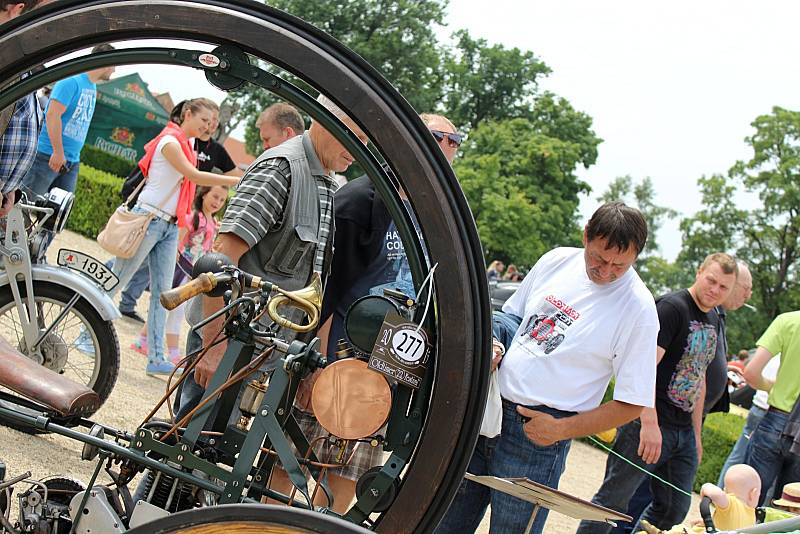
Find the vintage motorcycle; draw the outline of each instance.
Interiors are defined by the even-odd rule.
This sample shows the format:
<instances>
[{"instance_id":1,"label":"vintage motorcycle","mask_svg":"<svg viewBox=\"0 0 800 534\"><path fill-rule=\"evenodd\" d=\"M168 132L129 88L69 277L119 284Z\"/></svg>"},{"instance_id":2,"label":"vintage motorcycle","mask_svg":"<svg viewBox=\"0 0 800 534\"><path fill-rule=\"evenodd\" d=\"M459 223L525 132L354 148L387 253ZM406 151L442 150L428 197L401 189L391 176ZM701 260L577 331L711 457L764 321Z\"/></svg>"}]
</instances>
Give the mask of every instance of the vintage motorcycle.
<instances>
[{"instance_id":1,"label":"vintage motorcycle","mask_svg":"<svg viewBox=\"0 0 800 534\"><path fill-rule=\"evenodd\" d=\"M79 251L64 249L58 251L57 266L46 264L45 251L53 236L63 230L75 199L71 193L55 188L45 196L31 201L24 196L1 223L0 266L0 337L32 361L96 392L99 400L95 410L105 401L114 387L120 364L119 344L113 322L120 314L106 293L118 283L118 278L99 261ZM0 405L7 405L12 400L17 403L17 392L0 389ZM42 407L34 396L24 403L31 413L42 412ZM0 422L28 432L34 430L0 417Z\"/></svg>"}]
</instances>

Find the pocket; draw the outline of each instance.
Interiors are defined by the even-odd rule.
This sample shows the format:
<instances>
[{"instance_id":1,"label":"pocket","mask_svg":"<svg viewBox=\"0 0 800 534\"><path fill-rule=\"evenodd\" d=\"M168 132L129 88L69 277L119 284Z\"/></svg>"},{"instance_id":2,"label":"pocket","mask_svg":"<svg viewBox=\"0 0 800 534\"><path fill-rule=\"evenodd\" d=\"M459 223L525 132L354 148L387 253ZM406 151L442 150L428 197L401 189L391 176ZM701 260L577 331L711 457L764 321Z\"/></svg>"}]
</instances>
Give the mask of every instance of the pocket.
<instances>
[{"instance_id":1,"label":"pocket","mask_svg":"<svg viewBox=\"0 0 800 534\"><path fill-rule=\"evenodd\" d=\"M316 232L306 226L295 226L294 231L285 235L281 242L279 242L266 267L267 272L274 272L283 275L294 275L299 267L306 261L309 255L314 253L316 242Z\"/></svg>"}]
</instances>

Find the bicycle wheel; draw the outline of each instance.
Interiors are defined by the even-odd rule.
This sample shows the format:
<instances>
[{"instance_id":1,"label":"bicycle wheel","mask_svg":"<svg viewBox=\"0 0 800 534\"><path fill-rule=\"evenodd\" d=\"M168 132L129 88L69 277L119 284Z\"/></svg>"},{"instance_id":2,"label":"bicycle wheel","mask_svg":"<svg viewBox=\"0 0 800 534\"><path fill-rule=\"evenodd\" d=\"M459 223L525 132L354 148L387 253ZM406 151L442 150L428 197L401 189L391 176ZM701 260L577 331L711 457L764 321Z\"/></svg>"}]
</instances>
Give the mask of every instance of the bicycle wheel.
<instances>
[{"instance_id":1,"label":"bicycle wheel","mask_svg":"<svg viewBox=\"0 0 800 534\"><path fill-rule=\"evenodd\" d=\"M38 349L44 359L43 366L94 390L100 398L101 404L108 398L116 381L120 364L119 346L116 332L111 322L103 320L94 308L83 299L79 299L60 321L54 323L75 294L71 289L47 282L36 282L34 298L39 331L43 333L50 329ZM27 346L23 336L19 313L28 314L27 307L21 310L17 307L10 286L0 287L0 335L22 353L32 358L34 351ZM25 432L34 432L32 428L7 421L0 417L0 423ZM27 296L25 285L19 282L18 287L23 299ZM38 413L34 410L18 408L30 414Z\"/></svg>"},{"instance_id":2,"label":"bicycle wheel","mask_svg":"<svg viewBox=\"0 0 800 534\"><path fill-rule=\"evenodd\" d=\"M301 20L251 0L65 0L45 6L4 24L0 36L0 81L9 80L37 65L101 42L135 39L168 38L233 47L293 74L323 92L350 115L371 140L371 145L393 172L408 195L411 210L419 225L429 258L440 265L430 314L436 367L429 370L430 388L409 395L398 439L406 466L395 500L377 520L377 531L432 532L459 486L477 438L487 393L491 333L488 296L482 252L472 215L454 173L415 111L374 68L339 42ZM397 224L417 283L425 262L422 247L401 199L372 154L345 132L337 136L344 145L363 164ZM135 54L129 50L88 57L31 76L0 93L0 106L5 106L33 84L108 65L136 63ZM263 86L288 100L290 95L283 80L260 75L254 66L244 78L266 80ZM207 70L207 75L230 75Z\"/></svg>"}]
</instances>

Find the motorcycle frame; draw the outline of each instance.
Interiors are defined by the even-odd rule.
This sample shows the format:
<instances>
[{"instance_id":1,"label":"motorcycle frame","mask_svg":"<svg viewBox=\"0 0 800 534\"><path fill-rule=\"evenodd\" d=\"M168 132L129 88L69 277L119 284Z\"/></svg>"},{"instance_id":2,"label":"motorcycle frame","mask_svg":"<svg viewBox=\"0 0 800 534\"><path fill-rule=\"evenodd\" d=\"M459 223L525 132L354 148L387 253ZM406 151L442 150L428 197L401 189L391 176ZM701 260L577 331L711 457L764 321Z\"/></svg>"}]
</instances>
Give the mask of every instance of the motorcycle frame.
<instances>
[{"instance_id":1,"label":"motorcycle frame","mask_svg":"<svg viewBox=\"0 0 800 534\"><path fill-rule=\"evenodd\" d=\"M391 531L413 523L421 532L433 530L462 477L477 435L487 390L491 332L489 327L488 298L477 232L452 170L417 114L370 65L318 29L284 13L248 0L61 0L6 23L0 33L0 80L9 80L39 64L101 42L151 38L174 38L234 47L292 73L323 92L348 113L366 133L407 192L414 212L426 214L420 225L430 255L448 268L448 276L437 279L435 304L427 319L438 326L431 330L437 362L419 391L402 390L395 397L394 421L385 448L403 456L405 461L421 462L427 468L409 469L402 481L412 487L443 488L421 507L416 492L401 487L394 505L381 518L377 529ZM255 67L242 65L239 73L308 112L342 142L365 169L398 227L416 285L425 271L421 246L401 199L374 157L352 134L304 93L295 91L290 84ZM130 63L186 64L179 51L159 53L157 58L136 57L141 50L129 49L79 58L49 67L7 87L0 95L0 107L50 81L98 67L119 64L127 53ZM446 461L424 461L414 455L418 449L453 455ZM228 74L232 62L211 67L194 63L190 65L218 77ZM391 458L372 486L387 488L392 482ZM447 337L447 351L441 352L442 335ZM437 199L446 199L448 216ZM435 377L438 393L431 389Z\"/></svg>"}]
</instances>

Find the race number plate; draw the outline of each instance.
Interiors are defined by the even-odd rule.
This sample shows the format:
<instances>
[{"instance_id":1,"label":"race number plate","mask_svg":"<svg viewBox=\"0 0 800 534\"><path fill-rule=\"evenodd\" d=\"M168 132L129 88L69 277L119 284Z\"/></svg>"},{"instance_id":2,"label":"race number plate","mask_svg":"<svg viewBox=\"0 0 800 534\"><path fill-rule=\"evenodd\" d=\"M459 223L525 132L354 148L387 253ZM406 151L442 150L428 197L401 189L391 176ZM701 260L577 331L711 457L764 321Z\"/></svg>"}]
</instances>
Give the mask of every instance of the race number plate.
<instances>
[{"instance_id":1,"label":"race number plate","mask_svg":"<svg viewBox=\"0 0 800 534\"><path fill-rule=\"evenodd\" d=\"M118 277L100 261L92 257L80 252L68 249L59 249L57 261L59 266L65 267L79 272L90 278L106 291L110 291L118 285L119 281Z\"/></svg>"},{"instance_id":2,"label":"race number plate","mask_svg":"<svg viewBox=\"0 0 800 534\"><path fill-rule=\"evenodd\" d=\"M417 325L408 321L394 312L388 312L384 320L369 361L370 368L415 389L419 388L427 368L430 351L427 333Z\"/></svg>"}]
</instances>

